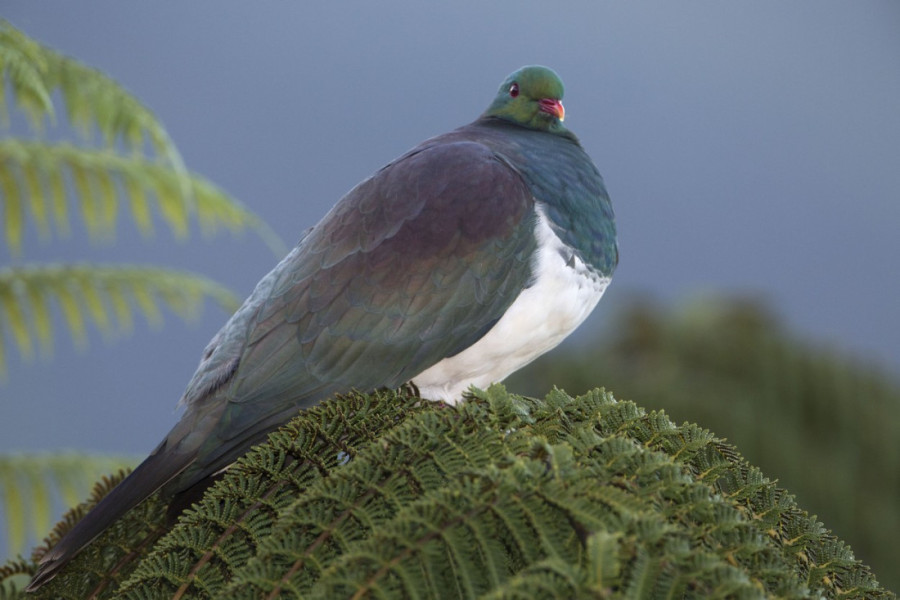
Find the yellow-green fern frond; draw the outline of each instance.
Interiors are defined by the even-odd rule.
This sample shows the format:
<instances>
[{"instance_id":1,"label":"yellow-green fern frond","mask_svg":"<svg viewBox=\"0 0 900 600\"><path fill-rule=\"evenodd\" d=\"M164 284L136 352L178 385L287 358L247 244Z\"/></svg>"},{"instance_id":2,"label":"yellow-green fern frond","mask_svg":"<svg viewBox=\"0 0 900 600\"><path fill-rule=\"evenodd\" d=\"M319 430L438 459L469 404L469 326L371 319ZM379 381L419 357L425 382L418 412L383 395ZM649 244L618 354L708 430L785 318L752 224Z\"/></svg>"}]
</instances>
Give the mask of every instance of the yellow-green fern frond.
<instances>
[{"instance_id":1,"label":"yellow-green fern frond","mask_svg":"<svg viewBox=\"0 0 900 600\"><path fill-rule=\"evenodd\" d=\"M33 125L39 127L45 117L53 119L55 115L47 79L49 70L47 50L14 28L4 20L0 20L0 77L0 81L8 81L16 99L17 104L30 118ZM6 86L2 85L0 89L0 115L5 125L8 121L8 115L5 96Z\"/></svg>"},{"instance_id":2,"label":"yellow-green fern frond","mask_svg":"<svg viewBox=\"0 0 900 600\"><path fill-rule=\"evenodd\" d=\"M249 228L255 230L277 255L287 251L278 236L259 218L206 179L194 174L182 175L158 160L137 156L122 156L109 149L87 149L70 145L8 139L0 141L0 190L4 214L4 233L7 244L15 254L21 251L26 215L30 214L41 237L48 238L52 224L59 234L67 235L70 223L68 195L75 196L89 236L94 239L110 239L115 233L120 205L127 202L132 219L140 231L146 235L153 234L153 211L157 212L177 237L186 237L192 215L197 217L202 232L209 234L224 228L236 232ZM185 180L189 191L188 196L183 193Z\"/></svg>"},{"instance_id":3,"label":"yellow-green fern frond","mask_svg":"<svg viewBox=\"0 0 900 600\"><path fill-rule=\"evenodd\" d=\"M77 505L87 494L99 478L105 475L134 465L136 460L119 457L70 453L24 454L0 455L0 517L6 526L5 555L12 556L25 552L28 546L41 539L66 508Z\"/></svg>"},{"instance_id":4,"label":"yellow-green fern frond","mask_svg":"<svg viewBox=\"0 0 900 600\"><path fill-rule=\"evenodd\" d=\"M273 253L280 258L287 254L289 249L281 238L268 224L237 201L229 196L207 179L194 175L191 179L196 215L202 232L207 236L216 233L219 229L224 228L236 233L248 228L253 230L266 244Z\"/></svg>"},{"instance_id":5,"label":"yellow-green fern frond","mask_svg":"<svg viewBox=\"0 0 900 600\"><path fill-rule=\"evenodd\" d=\"M153 326L161 322L161 307L165 306L185 320L197 318L206 299L211 299L229 312L236 309L238 302L232 293L222 286L200 275L161 268L130 266L66 265L36 265L0 269L0 370L4 363L5 349L11 336L24 358L33 357L35 345L40 345L46 353L52 348L51 301L56 303L76 343L83 346L87 338L87 322L92 322L103 334L111 336L130 332L136 307Z\"/></svg>"},{"instance_id":6,"label":"yellow-green fern frond","mask_svg":"<svg viewBox=\"0 0 900 600\"><path fill-rule=\"evenodd\" d=\"M0 76L8 82L18 105L28 114L35 129L40 130L46 118L54 120L54 111L50 96L58 90L65 103L69 120L87 137L95 128L109 146L120 140L133 152L141 152L147 139L156 153L170 163L176 171L183 171L183 164L177 150L163 127L150 110L112 79L100 72L34 41L4 20L0 20Z\"/></svg>"}]
</instances>

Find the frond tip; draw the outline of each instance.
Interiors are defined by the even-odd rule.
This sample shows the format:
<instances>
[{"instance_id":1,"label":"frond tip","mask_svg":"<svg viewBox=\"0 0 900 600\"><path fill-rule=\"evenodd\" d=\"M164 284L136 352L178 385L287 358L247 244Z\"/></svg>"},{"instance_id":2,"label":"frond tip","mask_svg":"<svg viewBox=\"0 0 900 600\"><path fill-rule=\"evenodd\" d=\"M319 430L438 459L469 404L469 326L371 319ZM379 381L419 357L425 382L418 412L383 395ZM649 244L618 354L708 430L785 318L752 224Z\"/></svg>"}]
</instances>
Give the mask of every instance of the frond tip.
<instances>
[{"instance_id":1,"label":"frond tip","mask_svg":"<svg viewBox=\"0 0 900 600\"><path fill-rule=\"evenodd\" d=\"M206 299L211 299L229 313L236 309L238 302L234 295L221 285L196 274L160 268L129 266L63 265L27 265L22 267L0 269L0 359L8 340L2 334L6 329L25 358L31 358L35 344L49 353L53 342L50 302L54 301L58 306L77 345L83 345L87 338L86 322L91 322L107 337L131 332L136 307L152 326L162 321L161 307L165 306L186 321L198 317Z\"/></svg>"}]
</instances>

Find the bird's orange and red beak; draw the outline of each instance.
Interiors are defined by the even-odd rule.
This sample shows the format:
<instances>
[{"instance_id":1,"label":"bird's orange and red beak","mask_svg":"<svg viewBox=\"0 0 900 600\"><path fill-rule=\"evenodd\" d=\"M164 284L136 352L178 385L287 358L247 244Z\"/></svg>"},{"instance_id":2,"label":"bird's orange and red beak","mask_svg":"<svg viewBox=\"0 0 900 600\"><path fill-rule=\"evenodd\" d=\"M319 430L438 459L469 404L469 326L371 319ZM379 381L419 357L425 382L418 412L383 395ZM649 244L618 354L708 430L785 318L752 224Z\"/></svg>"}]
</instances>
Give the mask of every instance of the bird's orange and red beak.
<instances>
[{"instance_id":1,"label":"bird's orange and red beak","mask_svg":"<svg viewBox=\"0 0 900 600\"><path fill-rule=\"evenodd\" d=\"M561 121L564 121L565 114L565 110L560 100L549 98L544 98L539 101L539 107L542 112L555 116Z\"/></svg>"}]
</instances>

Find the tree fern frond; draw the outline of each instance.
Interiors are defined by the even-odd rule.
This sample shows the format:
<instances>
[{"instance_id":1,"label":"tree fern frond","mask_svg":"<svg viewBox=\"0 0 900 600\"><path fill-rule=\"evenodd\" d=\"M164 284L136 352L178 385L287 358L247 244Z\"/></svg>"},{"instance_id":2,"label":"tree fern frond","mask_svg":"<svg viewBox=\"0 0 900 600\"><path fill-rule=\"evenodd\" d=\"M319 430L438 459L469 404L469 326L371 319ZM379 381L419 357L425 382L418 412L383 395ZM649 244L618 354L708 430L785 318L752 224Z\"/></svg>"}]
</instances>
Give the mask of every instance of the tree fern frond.
<instances>
[{"instance_id":1,"label":"tree fern frond","mask_svg":"<svg viewBox=\"0 0 900 600\"><path fill-rule=\"evenodd\" d=\"M275 255L280 258L287 253L288 247L267 223L250 211L238 201L230 197L208 180L194 175L192 179L196 214L202 231L209 235L216 233L221 226L233 232L238 233L247 228L251 229L257 233Z\"/></svg>"},{"instance_id":2,"label":"tree fern frond","mask_svg":"<svg viewBox=\"0 0 900 600\"><path fill-rule=\"evenodd\" d=\"M663 408L678 419L700 422L733 440L760 468L777 478L846 539L896 589L900 584L900 572L895 568L895 539L900 533L900 453L890 440L900 439L900 388L895 374L816 341L798 336L762 304L741 299L705 298L678 309L664 309L637 300L610 321L615 324L596 345L538 360L533 366L510 378L510 387L541 394L548 380L556 381L570 389L587 389L598 377L626 397L641 398L647 407ZM763 493L757 481L756 487L738 486L742 493ZM708 434L697 428L692 433L700 446Z\"/></svg>"},{"instance_id":3,"label":"tree fern frond","mask_svg":"<svg viewBox=\"0 0 900 600\"><path fill-rule=\"evenodd\" d=\"M18 201L19 195L18 184L14 174L4 169L0 168L0 191L2 191L3 206L4 234L8 245L14 253L18 253L21 249L24 232L24 219L22 202ZM0 166L4 163L0 162Z\"/></svg>"},{"instance_id":4,"label":"tree fern frond","mask_svg":"<svg viewBox=\"0 0 900 600\"><path fill-rule=\"evenodd\" d=\"M66 144L50 144L12 139L0 140L0 188L6 213L5 238L12 251L20 251L24 216L27 207L40 232L46 235L50 227L50 213L57 228L64 234L68 231L65 176L72 182L70 189L79 201L82 219L91 238L108 238L114 235L120 203L127 197L133 220L142 233L149 236L153 231L150 197L154 199L152 205L176 236L183 237L187 234L190 217L195 214L204 232L211 233L222 227L236 232L248 228L255 230L275 252L285 252L284 244L259 218L204 178L191 174L186 179L191 194L189 198L182 194L183 177L159 162L137 156L125 157L111 151L81 148Z\"/></svg>"},{"instance_id":5,"label":"tree fern frond","mask_svg":"<svg viewBox=\"0 0 900 600\"><path fill-rule=\"evenodd\" d=\"M71 565L37 593L35 598L305 598L364 597L516 598L543 597L677 598L894 599L842 544L724 442L689 424L677 427L661 413L649 413L598 390L574 399L557 390L541 401L511 396L498 385L453 408L432 404L400 391L336 398L307 410L238 461L165 536L164 504L154 495L76 556Z\"/></svg>"},{"instance_id":6,"label":"tree fern frond","mask_svg":"<svg viewBox=\"0 0 900 600\"><path fill-rule=\"evenodd\" d=\"M196 215L205 234L224 228L234 231L250 228L257 232L278 257L284 255L287 247L263 221L207 181L188 172L162 124L139 101L108 76L36 42L0 18L0 110L4 105L7 85L38 131L46 118L53 119L52 92L59 90L71 122L87 139L96 128L105 142L105 150L45 144L12 139L3 141L0 150L0 202L4 209L4 238L14 254L21 251L26 203L42 238L49 236L51 215L59 233L68 233L67 188L78 199L84 221L92 239L112 236L121 195L128 198L134 222L145 236L153 231L148 195L154 196L156 210L176 235L186 236L189 216ZM127 158L116 151L118 141L132 152ZM150 157L144 148L148 139L156 157Z\"/></svg>"},{"instance_id":7,"label":"tree fern frond","mask_svg":"<svg viewBox=\"0 0 900 600\"><path fill-rule=\"evenodd\" d=\"M160 268L131 266L37 265L0 269L0 331L9 330L23 357L31 357L36 342L45 352L52 348L52 327L48 305L52 299L58 305L76 343L82 345L86 340L86 323L91 322L104 334L108 336L127 333L131 331L135 304L153 326L161 320L161 306L165 306L187 321L197 316L206 299L210 299L230 313L239 305L236 298L224 287L200 275ZM0 351L8 342L0 335Z\"/></svg>"},{"instance_id":8,"label":"tree fern frond","mask_svg":"<svg viewBox=\"0 0 900 600\"><path fill-rule=\"evenodd\" d=\"M577 565L557 559L548 559L529 566L519 573L495 587L489 592L479 597L482 600L530 600L534 598L567 600L575 598L591 598L598 599L614 597L610 589L590 585L585 574Z\"/></svg>"},{"instance_id":9,"label":"tree fern frond","mask_svg":"<svg viewBox=\"0 0 900 600\"><path fill-rule=\"evenodd\" d=\"M54 119L54 110L51 98L52 86L48 85L47 78L49 67L46 49L23 34L4 20L0 19L0 80L4 85L0 85L0 96L3 100L2 107L2 118L4 125L9 121L5 102L5 81L9 81L11 89L15 95L17 104L29 117L33 126L39 128L45 116Z\"/></svg>"},{"instance_id":10,"label":"tree fern frond","mask_svg":"<svg viewBox=\"0 0 900 600\"><path fill-rule=\"evenodd\" d=\"M134 464L135 460L118 457L65 453L61 454L24 454L0 455L0 480L3 484L0 488L0 513L7 529L6 554L12 556L26 551L26 545L40 539L48 531L54 517L62 513L62 508L76 504L85 496L100 476Z\"/></svg>"},{"instance_id":11,"label":"tree fern frond","mask_svg":"<svg viewBox=\"0 0 900 600\"><path fill-rule=\"evenodd\" d=\"M29 114L35 127L39 127L44 118L53 116L53 107L49 96L58 89L65 101L70 121L87 136L95 126L109 146L119 139L135 152L142 152L145 137L150 142L157 154L163 158L178 172L184 172L183 162L162 125L146 107L111 78L100 72L34 41L4 20L0 20L0 78L5 75L18 102Z\"/></svg>"}]
</instances>

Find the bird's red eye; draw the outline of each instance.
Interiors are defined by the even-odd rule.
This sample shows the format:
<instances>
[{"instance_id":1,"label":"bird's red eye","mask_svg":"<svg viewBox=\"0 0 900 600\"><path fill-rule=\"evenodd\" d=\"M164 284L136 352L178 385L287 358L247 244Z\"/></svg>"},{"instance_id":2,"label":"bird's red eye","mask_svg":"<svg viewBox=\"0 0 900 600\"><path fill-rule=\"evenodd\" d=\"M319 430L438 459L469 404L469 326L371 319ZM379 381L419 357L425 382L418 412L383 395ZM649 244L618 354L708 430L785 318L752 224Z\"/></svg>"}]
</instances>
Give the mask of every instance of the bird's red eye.
<instances>
[{"instance_id":1,"label":"bird's red eye","mask_svg":"<svg viewBox=\"0 0 900 600\"><path fill-rule=\"evenodd\" d=\"M509 89L509 95L514 98L518 96L519 94L519 87L517 83L512 83Z\"/></svg>"}]
</instances>

